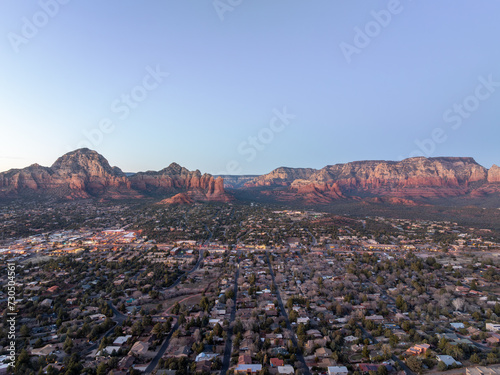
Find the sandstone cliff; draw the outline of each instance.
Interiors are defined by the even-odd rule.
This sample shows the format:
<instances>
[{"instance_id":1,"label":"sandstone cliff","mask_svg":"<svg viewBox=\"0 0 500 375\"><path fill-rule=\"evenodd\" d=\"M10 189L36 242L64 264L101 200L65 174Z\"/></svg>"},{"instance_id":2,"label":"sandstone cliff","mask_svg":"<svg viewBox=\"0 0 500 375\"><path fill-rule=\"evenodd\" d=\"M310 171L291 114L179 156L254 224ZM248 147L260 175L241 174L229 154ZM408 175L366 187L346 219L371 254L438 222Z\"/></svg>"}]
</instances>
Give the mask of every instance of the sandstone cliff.
<instances>
[{"instance_id":1,"label":"sandstone cliff","mask_svg":"<svg viewBox=\"0 0 500 375\"><path fill-rule=\"evenodd\" d=\"M80 149L68 153L59 158L51 167L45 167L35 164L23 169L14 169L0 174L0 198L45 197L51 197L69 199L80 199L93 198L110 199L141 198L149 195L156 196L170 196L180 192L187 193L191 199L205 201L228 201L232 198L225 192L223 179L214 177L208 174L201 175L199 171L191 172L175 163L158 172L140 172L128 178L118 167L111 167L106 159L96 152L88 149Z\"/></svg>"},{"instance_id":2,"label":"sandstone cliff","mask_svg":"<svg viewBox=\"0 0 500 375\"><path fill-rule=\"evenodd\" d=\"M489 171L475 162L472 158L443 157L433 158L416 157L397 162L393 161L361 161L327 166L319 170L309 170L286 168L276 170L267 175L259 177L245 186L268 186L277 188L274 192L267 191L263 193L279 200L302 200L309 203L326 203L339 199L367 199L375 197L384 198L376 201L398 204L415 205L414 201L425 202L430 199L466 196L481 190L484 195L499 189L491 188L491 184L500 182L500 168L495 166Z\"/></svg>"}]
</instances>

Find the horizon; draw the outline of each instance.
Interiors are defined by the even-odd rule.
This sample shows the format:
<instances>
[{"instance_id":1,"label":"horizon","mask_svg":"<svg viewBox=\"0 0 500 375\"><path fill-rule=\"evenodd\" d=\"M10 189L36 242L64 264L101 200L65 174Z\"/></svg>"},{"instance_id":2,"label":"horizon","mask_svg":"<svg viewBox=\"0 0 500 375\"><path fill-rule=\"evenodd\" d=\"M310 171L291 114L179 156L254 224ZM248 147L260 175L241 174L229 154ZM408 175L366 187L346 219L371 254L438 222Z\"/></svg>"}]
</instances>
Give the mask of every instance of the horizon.
<instances>
[{"instance_id":1,"label":"horizon","mask_svg":"<svg viewBox=\"0 0 500 375\"><path fill-rule=\"evenodd\" d=\"M148 169L133 171L125 170L118 165L109 162L106 156L100 153L96 150L85 148L80 148L68 152L63 155L61 155L49 165L44 165L37 162L21 168L13 168L4 171L0 170L0 174L12 170L16 170L28 168L34 165L38 165L49 168L61 157L67 154L74 153L78 151L83 151L87 150L92 152L96 152L107 160L111 167L118 167L124 174L134 174L152 171L159 171L173 164L176 164L182 167L186 168L183 164L176 161L171 161L161 168L156 170ZM298 169L313 169L318 170L330 166L351 163L374 162L380 162L397 163L403 161L393 160L354 160L344 163L339 163L327 164L320 168L304 167L281 166L273 168L267 172L260 174L214 174L207 172L203 172L198 168L191 169L187 168L191 171L195 171L197 170L204 174L207 173L216 176L258 176L267 174L277 169L283 168ZM419 156L402 159L405 160L416 158L435 159L446 159L450 158L471 159L479 165L489 170L494 166L499 164L494 163L489 167L481 164L473 156L435 156L431 157Z\"/></svg>"},{"instance_id":2,"label":"horizon","mask_svg":"<svg viewBox=\"0 0 500 375\"><path fill-rule=\"evenodd\" d=\"M1 112L0 171L23 168L33 164L50 165L65 152L82 147L94 149L127 173L161 169L173 161L191 170L202 170L213 175L263 175L283 165L320 169L327 165L366 160L400 161L412 156L434 157L472 155L476 162L488 169L500 162L496 144L500 131L494 124L500 116L500 50L492 48L500 31L495 15L500 12L500 3L486 3L479 7L465 0L427 3L402 0L338 3L321 0L313 5L296 0L241 2L209 1L201 3L182 1L137 3L131 0L116 2L41 0L30 3L0 3L0 30L3 34L0 97L5 106Z\"/></svg>"}]
</instances>

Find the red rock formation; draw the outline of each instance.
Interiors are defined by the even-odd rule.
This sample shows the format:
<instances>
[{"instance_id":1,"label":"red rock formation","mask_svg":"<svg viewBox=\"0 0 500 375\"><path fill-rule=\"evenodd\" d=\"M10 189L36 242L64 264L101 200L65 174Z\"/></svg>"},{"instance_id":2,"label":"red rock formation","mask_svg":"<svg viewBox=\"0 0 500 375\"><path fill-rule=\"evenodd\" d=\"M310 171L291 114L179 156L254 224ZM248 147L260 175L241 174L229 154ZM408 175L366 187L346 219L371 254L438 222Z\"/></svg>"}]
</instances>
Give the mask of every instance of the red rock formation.
<instances>
[{"instance_id":1,"label":"red rock formation","mask_svg":"<svg viewBox=\"0 0 500 375\"><path fill-rule=\"evenodd\" d=\"M15 197L28 195L37 196L50 196L69 199L94 197L113 198L124 198L137 197L141 196L130 188L130 182L120 169L111 167L105 158L94 151L86 149L80 149L62 156L49 168L40 166L36 164L20 170L11 170L0 174L0 197Z\"/></svg>"},{"instance_id":2,"label":"red rock formation","mask_svg":"<svg viewBox=\"0 0 500 375\"><path fill-rule=\"evenodd\" d=\"M194 200L189 197L186 193L179 193L172 197L163 200L158 203L161 204L190 204L194 203Z\"/></svg>"},{"instance_id":3,"label":"red rock formation","mask_svg":"<svg viewBox=\"0 0 500 375\"><path fill-rule=\"evenodd\" d=\"M139 173L129 178L117 167L111 167L106 159L96 152L88 149L80 149L61 156L50 168L40 166L36 164L20 170L11 170L0 174L0 198L4 197L46 196L70 199L100 198L107 199L141 198L145 195L170 195L181 192L187 192L192 199L207 201L211 200L224 202L231 200L231 196L225 193L223 179L216 179L207 173L203 175L198 171L191 172L175 163L158 172L145 172Z\"/></svg>"},{"instance_id":4,"label":"red rock formation","mask_svg":"<svg viewBox=\"0 0 500 375\"><path fill-rule=\"evenodd\" d=\"M130 178L132 188L155 196L169 194L179 191L188 192L190 196L196 200L207 201L217 201L226 202L231 200L231 196L226 193L224 189L224 182L221 177L215 178L209 174L201 174L199 170L194 171L190 171L173 162L170 166L158 172L141 172L136 174Z\"/></svg>"},{"instance_id":5,"label":"red rock formation","mask_svg":"<svg viewBox=\"0 0 500 375\"><path fill-rule=\"evenodd\" d=\"M498 165L493 165L488 172L488 182L491 183L500 183L500 167L496 166Z\"/></svg>"},{"instance_id":6,"label":"red rock formation","mask_svg":"<svg viewBox=\"0 0 500 375\"><path fill-rule=\"evenodd\" d=\"M384 161L363 161L344 164L332 165L310 173L307 178L299 178L292 180L295 176L293 170L288 169L284 172L278 170L254 180L252 186L266 186L275 187L275 193L266 191L266 195L273 196L281 200L291 200L295 194L295 200L302 200L313 203L322 203L338 199L353 199L357 197L387 197L384 202L398 204L415 205L414 200L423 201L430 199L463 196L475 191L473 185L487 183L488 179L495 182L500 176L499 170L493 169L490 173L471 158L455 158L451 157L429 158L420 157L407 159L400 162ZM288 192L283 194L283 186Z\"/></svg>"},{"instance_id":7,"label":"red rock formation","mask_svg":"<svg viewBox=\"0 0 500 375\"><path fill-rule=\"evenodd\" d=\"M294 168L280 167L265 175L259 176L248 182L243 186L248 187L277 186L286 186L290 185L294 181L300 179L307 179L317 170L309 168Z\"/></svg>"}]
</instances>

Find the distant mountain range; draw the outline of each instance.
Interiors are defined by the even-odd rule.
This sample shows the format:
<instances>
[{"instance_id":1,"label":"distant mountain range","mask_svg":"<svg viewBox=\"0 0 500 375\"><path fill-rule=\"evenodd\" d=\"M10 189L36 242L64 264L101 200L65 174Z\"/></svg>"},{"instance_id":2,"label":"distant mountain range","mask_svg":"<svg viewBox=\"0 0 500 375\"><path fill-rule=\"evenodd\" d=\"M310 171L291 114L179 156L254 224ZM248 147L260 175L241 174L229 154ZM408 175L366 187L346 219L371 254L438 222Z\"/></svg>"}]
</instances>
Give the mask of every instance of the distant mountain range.
<instances>
[{"instance_id":1,"label":"distant mountain range","mask_svg":"<svg viewBox=\"0 0 500 375\"><path fill-rule=\"evenodd\" d=\"M473 158L463 157L440 157L432 158L416 157L398 161L360 161L343 164L330 165L318 170L306 168L278 168L268 174L257 177L244 183L244 188L253 189L256 193L281 201L299 200L305 203L324 204L339 200L362 200L375 202L410 205L428 204L437 199L461 197L474 199L491 196L500 197L500 168L495 165L489 170L478 164Z\"/></svg>"},{"instance_id":2,"label":"distant mountain range","mask_svg":"<svg viewBox=\"0 0 500 375\"><path fill-rule=\"evenodd\" d=\"M158 172L154 171L141 172L130 175L124 173L117 167L111 167L106 159L96 152L88 149L78 149L62 156L50 167L45 167L35 164L23 169L13 169L6 172L0 173L0 198L48 198L79 199L93 198L106 199L137 199L147 197L169 198L177 194L186 201L218 201L225 202L231 200L231 196L224 192L223 178L215 178L208 174L201 174L198 170L190 171L174 163Z\"/></svg>"},{"instance_id":3,"label":"distant mountain range","mask_svg":"<svg viewBox=\"0 0 500 375\"><path fill-rule=\"evenodd\" d=\"M186 204L207 201L227 202L239 197L249 200L325 205L340 201L368 202L410 206L431 205L437 200L450 199L479 200L483 199L500 198L500 168L495 165L489 170L478 164L473 158L463 157L411 158L400 161L361 161L327 166L321 169L303 168L278 168L267 174L259 176L215 176L187 170L174 162L162 170L126 174L117 167L111 167L106 159L96 152L88 149L79 149L63 155L50 167L44 167L37 164L21 169L13 169L0 174L0 199L22 198L103 199L136 199L151 197L162 199L162 203Z\"/></svg>"}]
</instances>

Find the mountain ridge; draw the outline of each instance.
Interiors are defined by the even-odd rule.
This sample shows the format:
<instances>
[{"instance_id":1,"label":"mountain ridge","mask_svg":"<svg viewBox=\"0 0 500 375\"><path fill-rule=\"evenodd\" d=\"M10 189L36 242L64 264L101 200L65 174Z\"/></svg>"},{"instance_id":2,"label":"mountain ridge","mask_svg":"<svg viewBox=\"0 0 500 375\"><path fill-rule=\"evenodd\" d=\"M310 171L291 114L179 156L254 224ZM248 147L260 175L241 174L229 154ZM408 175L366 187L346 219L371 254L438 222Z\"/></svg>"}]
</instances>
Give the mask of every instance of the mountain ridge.
<instances>
[{"instance_id":1,"label":"mountain ridge","mask_svg":"<svg viewBox=\"0 0 500 375\"><path fill-rule=\"evenodd\" d=\"M209 201L228 201L232 199L224 190L223 181L208 174L201 175L199 169L192 172L174 162L159 172L153 171L141 172L128 176L119 167L112 167L106 159L95 151L85 148L81 148L67 153L60 157L49 167L45 167L35 164L22 169L13 169L0 173L0 198L49 197L68 199L86 199L90 198L113 199L137 199L149 196L159 196L163 198L180 193L185 193L191 196L194 200Z\"/></svg>"},{"instance_id":2,"label":"mountain ridge","mask_svg":"<svg viewBox=\"0 0 500 375\"><path fill-rule=\"evenodd\" d=\"M404 204L413 205L419 203L424 204L433 199L462 196L476 196L494 194L499 190L497 185L500 181L500 168L495 165L489 170L478 164L472 157L438 157L432 158L417 157L396 161L370 160L328 165L318 170L308 170L305 176L303 168L278 168L267 174L246 183L246 187L255 189L264 186L275 189L261 191L263 195L280 201L301 200L307 203L327 203L341 199L364 199L390 202L394 204ZM278 180L275 176L282 176Z\"/></svg>"},{"instance_id":3,"label":"mountain ridge","mask_svg":"<svg viewBox=\"0 0 500 375\"><path fill-rule=\"evenodd\" d=\"M278 202L298 202L306 204L329 204L336 201L360 201L398 205L431 205L433 200L457 198L472 199L500 197L500 167L494 165L488 170L470 157L415 157L398 161L366 160L327 165L321 169L280 167L264 175L230 176L215 176L195 170L191 171L174 162L159 171L148 171L133 173L124 173L120 168L111 166L106 159L95 151L87 149L79 149L60 156L49 168L35 164L22 169L13 169L0 173L0 198L6 199L30 197L53 197L67 199L139 199L148 197L159 198L164 204L201 202L205 201L228 202L235 198L225 190L244 192L245 200L262 199Z\"/></svg>"}]
</instances>

